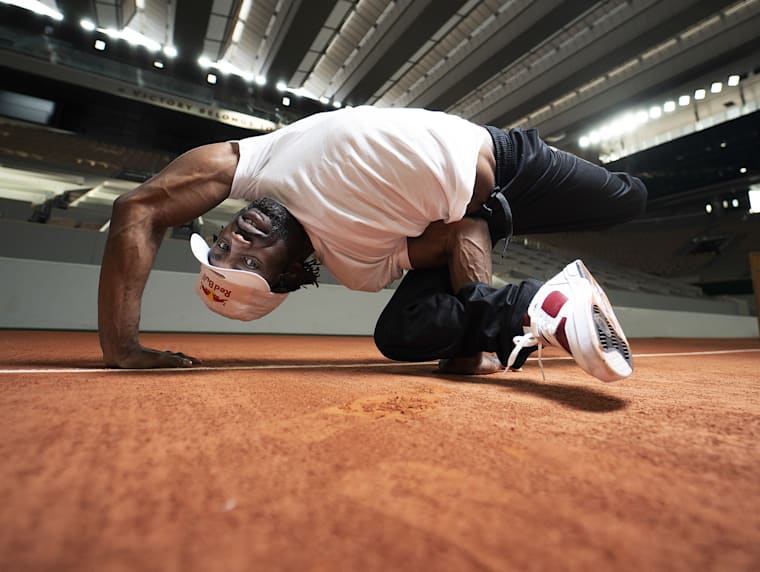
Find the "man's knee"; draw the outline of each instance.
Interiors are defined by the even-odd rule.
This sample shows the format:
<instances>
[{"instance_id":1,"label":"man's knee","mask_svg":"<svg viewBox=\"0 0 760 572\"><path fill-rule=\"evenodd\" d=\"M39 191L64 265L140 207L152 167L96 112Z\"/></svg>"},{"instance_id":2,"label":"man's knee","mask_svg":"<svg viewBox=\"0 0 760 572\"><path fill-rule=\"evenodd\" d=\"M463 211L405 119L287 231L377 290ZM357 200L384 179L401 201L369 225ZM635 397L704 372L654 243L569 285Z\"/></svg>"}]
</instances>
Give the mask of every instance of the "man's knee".
<instances>
[{"instance_id":1,"label":"man's knee","mask_svg":"<svg viewBox=\"0 0 760 572\"><path fill-rule=\"evenodd\" d=\"M643 212L646 205L648 194L647 188L642 181L638 178L634 177L634 191L636 195L640 207L640 211Z\"/></svg>"},{"instance_id":2,"label":"man's knee","mask_svg":"<svg viewBox=\"0 0 760 572\"><path fill-rule=\"evenodd\" d=\"M397 338L394 334L395 328L390 324L390 320L382 313L375 326L373 337L376 346L381 353L386 357L390 359L395 359L395 349Z\"/></svg>"},{"instance_id":3,"label":"man's knee","mask_svg":"<svg viewBox=\"0 0 760 572\"><path fill-rule=\"evenodd\" d=\"M629 219L635 218L643 214L646 207L648 192L645 185L639 178L628 175L628 188L626 192L626 196L627 214Z\"/></svg>"}]
</instances>

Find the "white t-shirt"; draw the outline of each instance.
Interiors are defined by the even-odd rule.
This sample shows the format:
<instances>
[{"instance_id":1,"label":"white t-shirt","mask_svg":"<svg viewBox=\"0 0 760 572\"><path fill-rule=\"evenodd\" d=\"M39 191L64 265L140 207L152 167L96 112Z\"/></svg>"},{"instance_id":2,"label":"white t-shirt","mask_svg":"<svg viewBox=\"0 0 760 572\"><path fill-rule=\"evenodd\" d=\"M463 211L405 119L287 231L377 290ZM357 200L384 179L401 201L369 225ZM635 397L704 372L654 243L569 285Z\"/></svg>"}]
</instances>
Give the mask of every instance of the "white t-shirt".
<instances>
[{"instance_id":1,"label":"white t-shirt","mask_svg":"<svg viewBox=\"0 0 760 572\"><path fill-rule=\"evenodd\" d=\"M402 275L403 269L411 269L406 239L418 236L434 221L454 222L464 216L473 191L478 153L488 134L485 129L458 117L421 109L385 109L370 107L357 107L313 115L274 132L239 141L240 159L232 185L230 197L248 200L268 196L282 203L305 228L315 249L315 255L343 285L354 290L377 291Z\"/></svg>"}]
</instances>

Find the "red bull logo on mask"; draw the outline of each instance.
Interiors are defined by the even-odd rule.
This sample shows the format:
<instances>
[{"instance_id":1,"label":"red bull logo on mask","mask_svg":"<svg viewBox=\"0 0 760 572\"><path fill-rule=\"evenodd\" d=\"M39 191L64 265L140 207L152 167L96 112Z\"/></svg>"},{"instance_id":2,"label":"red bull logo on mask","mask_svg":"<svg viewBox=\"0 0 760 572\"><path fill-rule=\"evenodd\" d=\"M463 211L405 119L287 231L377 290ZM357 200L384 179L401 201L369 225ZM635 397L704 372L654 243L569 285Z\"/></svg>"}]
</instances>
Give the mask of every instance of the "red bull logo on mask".
<instances>
[{"instance_id":1,"label":"red bull logo on mask","mask_svg":"<svg viewBox=\"0 0 760 572\"><path fill-rule=\"evenodd\" d=\"M205 296L211 301L218 302L224 304L231 295L231 291L214 282L207 274L203 273L201 279L201 288Z\"/></svg>"}]
</instances>

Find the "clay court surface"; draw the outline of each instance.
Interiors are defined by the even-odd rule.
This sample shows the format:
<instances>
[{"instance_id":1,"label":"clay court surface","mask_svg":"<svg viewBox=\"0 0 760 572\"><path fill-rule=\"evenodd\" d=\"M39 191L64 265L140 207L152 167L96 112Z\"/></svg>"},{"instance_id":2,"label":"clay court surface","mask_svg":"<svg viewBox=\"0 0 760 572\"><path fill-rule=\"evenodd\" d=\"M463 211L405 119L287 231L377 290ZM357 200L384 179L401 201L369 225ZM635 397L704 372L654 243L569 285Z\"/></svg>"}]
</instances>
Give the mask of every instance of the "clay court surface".
<instances>
[{"instance_id":1,"label":"clay court surface","mask_svg":"<svg viewBox=\"0 0 760 572\"><path fill-rule=\"evenodd\" d=\"M556 351L545 350L545 382L534 359L520 372L472 378L437 375L435 364L396 364L381 358L368 337L145 334L143 342L155 348L180 350L205 360L194 370L115 371L102 369L95 333L0 331L0 571L207 571L294 570L359 571L580 570L747 571L760 569L760 342L756 340L633 340L637 370L630 379L606 385L584 374Z\"/></svg>"}]
</instances>

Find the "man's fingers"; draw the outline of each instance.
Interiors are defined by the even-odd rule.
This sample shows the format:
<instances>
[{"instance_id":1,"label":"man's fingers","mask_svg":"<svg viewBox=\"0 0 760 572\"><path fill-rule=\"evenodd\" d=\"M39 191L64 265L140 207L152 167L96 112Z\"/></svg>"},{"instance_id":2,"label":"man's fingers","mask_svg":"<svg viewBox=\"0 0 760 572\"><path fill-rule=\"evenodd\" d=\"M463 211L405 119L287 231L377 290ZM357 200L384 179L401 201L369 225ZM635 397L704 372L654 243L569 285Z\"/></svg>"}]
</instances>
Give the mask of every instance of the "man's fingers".
<instances>
[{"instance_id":1,"label":"man's fingers","mask_svg":"<svg viewBox=\"0 0 760 572\"><path fill-rule=\"evenodd\" d=\"M162 360L167 364L163 367L190 367L201 363L201 360L185 354L181 352L175 352L165 351L163 353Z\"/></svg>"},{"instance_id":2,"label":"man's fingers","mask_svg":"<svg viewBox=\"0 0 760 572\"><path fill-rule=\"evenodd\" d=\"M195 365L202 364L202 360L199 359L192 356L189 356L181 352L177 352L177 356L178 355L191 361L191 363Z\"/></svg>"}]
</instances>

